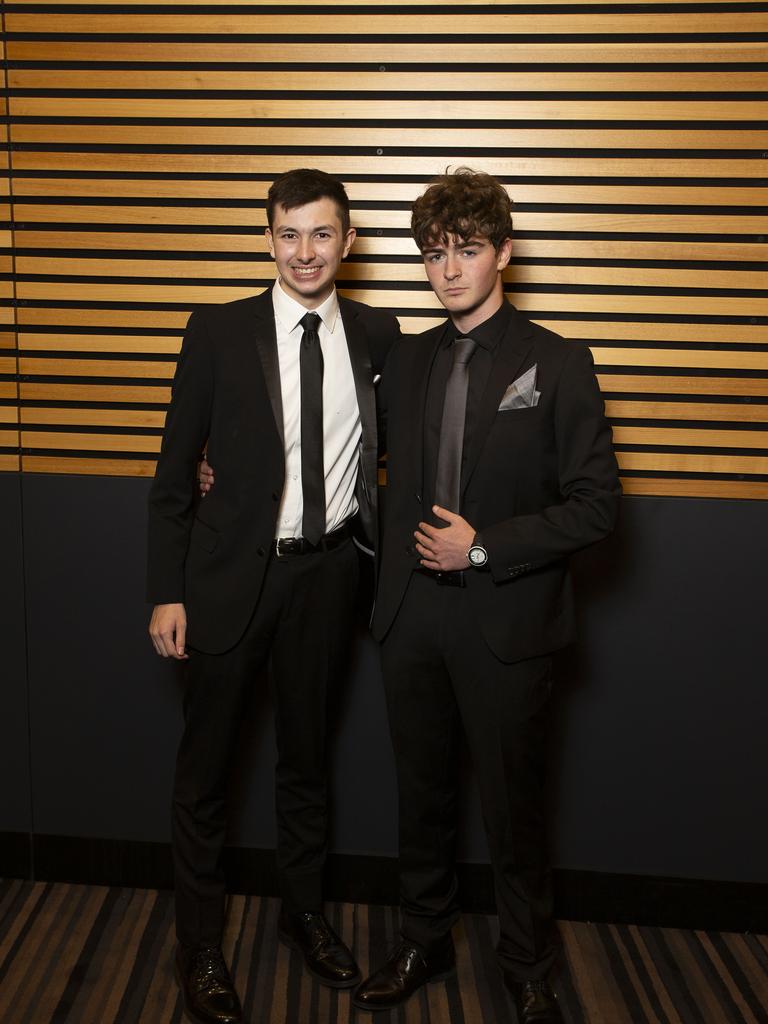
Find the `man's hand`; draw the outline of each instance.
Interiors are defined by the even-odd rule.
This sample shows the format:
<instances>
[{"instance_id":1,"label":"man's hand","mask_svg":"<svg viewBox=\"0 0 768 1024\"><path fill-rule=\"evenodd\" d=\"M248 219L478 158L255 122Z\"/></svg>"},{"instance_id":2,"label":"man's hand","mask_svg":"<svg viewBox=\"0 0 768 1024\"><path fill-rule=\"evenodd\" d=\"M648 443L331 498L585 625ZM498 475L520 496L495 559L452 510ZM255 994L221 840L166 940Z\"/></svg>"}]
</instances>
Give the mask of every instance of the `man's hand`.
<instances>
[{"instance_id":1,"label":"man's hand","mask_svg":"<svg viewBox=\"0 0 768 1024\"><path fill-rule=\"evenodd\" d=\"M214 475L212 467L208 463L204 455L198 469L198 479L201 495L203 499L214 484Z\"/></svg>"},{"instance_id":2,"label":"man's hand","mask_svg":"<svg viewBox=\"0 0 768 1024\"><path fill-rule=\"evenodd\" d=\"M450 571L468 568L470 564L466 553L472 545L476 531L468 522L459 515L435 505L432 510L438 518L446 521L449 525L443 528L437 528L421 521L414 535L417 542L416 547L421 557L421 566L438 571Z\"/></svg>"},{"instance_id":3,"label":"man's hand","mask_svg":"<svg viewBox=\"0 0 768 1024\"><path fill-rule=\"evenodd\" d=\"M184 660L189 657L185 652L185 640L187 620L184 605L179 603L155 605L149 628L149 632L156 652L163 657L172 657L178 660Z\"/></svg>"}]
</instances>

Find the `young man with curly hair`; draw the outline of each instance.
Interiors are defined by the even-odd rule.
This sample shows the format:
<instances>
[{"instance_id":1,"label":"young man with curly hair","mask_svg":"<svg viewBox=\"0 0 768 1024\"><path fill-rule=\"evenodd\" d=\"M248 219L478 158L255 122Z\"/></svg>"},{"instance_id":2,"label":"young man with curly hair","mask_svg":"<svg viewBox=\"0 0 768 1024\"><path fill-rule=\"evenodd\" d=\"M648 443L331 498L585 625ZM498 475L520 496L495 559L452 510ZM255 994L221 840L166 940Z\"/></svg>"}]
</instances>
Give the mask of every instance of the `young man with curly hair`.
<instances>
[{"instance_id":1,"label":"young man with curly hair","mask_svg":"<svg viewBox=\"0 0 768 1024\"><path fill-rule=\"evenodd\" d=\"M399 785L401 940L385 963L356 989L354 1005L372 1011L400 1005L424 983L452 972L455 960L451 929L459 915L454 862L460 733L464 731L477 777L493 868L500 929L498 958L521 1024L550 1024L563 1020L548 977L555 958L551 881L545 842L545 769L553 653L574 639L574 615L567 556L605 536L614 525L620 489L610 435L588 348L535 325L504 299L502 276L513 252L510 200L504 187L489 175L461 168L434 181L413 206L412 229L433 289L449 319L418 337L402 338L390 353L378 397L388 452L387 496L379 552L379 580L372 630L382 645L382 664Z\"/></svg>"}]
</instances>

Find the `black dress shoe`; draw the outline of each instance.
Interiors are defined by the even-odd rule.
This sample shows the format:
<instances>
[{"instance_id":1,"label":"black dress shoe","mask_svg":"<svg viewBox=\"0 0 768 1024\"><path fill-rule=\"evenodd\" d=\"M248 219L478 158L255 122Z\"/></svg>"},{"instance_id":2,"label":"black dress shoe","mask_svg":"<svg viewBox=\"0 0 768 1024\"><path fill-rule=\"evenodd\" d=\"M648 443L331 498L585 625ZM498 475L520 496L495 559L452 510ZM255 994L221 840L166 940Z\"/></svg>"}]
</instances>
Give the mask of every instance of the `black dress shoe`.
<instances>
[{"instance_id":1,"label":"black dress shoe","mask_svg":"<svg viewBox=\"0 0 768 1024\"><path fill-rule=\"evenodd\" d=\"M513 998L517 1010L518 1024L563 1024L563 1018L555 995L549 983L545 979L520 982L512 979L505 975L505 983Z\"/></svg>"},{"instance_id":2,"label":"black dress shoe","mask_svg":"<svg viewBox=\"0 0 768 1024\"><path fill-rule=\"evenodd\" d=\"M176 950L175 965L176 978L180 987L186 1014L196 1024L242 1024L243 1019L241 1005L221 951L218 947L195 948L178 945Z\"/></svg>"},{"instance_id":3,"label":"black dress shoe","mask_svg":"<svg viewBox=\"0 0 768 1024\"><path fill-rule=\"evenodd\" d=\"M353 1005L361 1009L373 1011L393 1008L404 1002L426 982L443 979L455 970L455 952L452 941L445 943L443 947L431 953L424 953L404 939L388 958L384 965L361 984L352 998Z\"/></svg>"},{"instance_id":4,"label":"black dress shoe","mask_svg":"<svg viewBox=\"0 0 768 1024\"><path fill-rule=\"evenodd\" d=\"M302 953L307 969L321 983L334 988L344 989L354 986L360 980L360 971L349 949L331 927L323 914L318 912L295 914L281 913L278 926L279 939L288 946Z\"/></svg>"}]
</instances>

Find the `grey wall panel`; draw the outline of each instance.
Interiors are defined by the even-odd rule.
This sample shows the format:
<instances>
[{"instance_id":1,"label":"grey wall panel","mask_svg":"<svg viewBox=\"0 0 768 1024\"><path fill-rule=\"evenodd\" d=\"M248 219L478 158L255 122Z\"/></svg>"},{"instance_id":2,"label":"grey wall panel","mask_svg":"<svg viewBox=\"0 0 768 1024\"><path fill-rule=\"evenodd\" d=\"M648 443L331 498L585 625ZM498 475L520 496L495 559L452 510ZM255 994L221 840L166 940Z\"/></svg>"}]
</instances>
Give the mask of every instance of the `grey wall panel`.
<instances>
[{"instance_id":1,"label":"grey wall panel","mask_svg":"<svg viewBox=\"0 0 768 1024\"><path fill-rule=\"evenodd\" d=\"M0 575L0 627L2 635L2 659L0 666L2 705L0 718L0 832L28 833L31 826L25 636L24 591L22 544L21 480L18 474L4 473L0 475L0 534L3 538Z\"/></svg>"},{"instance_id":2,"label":"grey wall panel","mask_svg":"<svg viewBox=\"0 0 768 1024\"><path fill-rule=\"evenodd\" d=\"M582 621L580 645L563 655L556 703L553 837L556 862L560 867L742 881L765 881L768 831L761 805L768 781L761 734L768 707L764 675L764 602L759 577L768 555L763 506L759 503L637 498L625 500L620 528L610 541L577 557L575 566ZM40 833L165 841L174 752L181 724L181 684L176 667L155 657L146 635L148 610L143 600L145 480L30 475L24 481L35 826ZM363 635L354 638L354 664L338 726L334 763L335 816L334 845L339 852L395 853L397 798L375 647ZM256 679L253 704L240 749L231 838L236 845L263 847L274 844L272 777L274 742L268 686ZM478 803L471 779L466 786L461 858L483 861L487 855Z\"/></svg>"},{"instance_id":3,"label":"grey wall panel","mask_svg":"<svg viewBox=\"0 0 768 1024\"><path fill-rule=\"evenodd\" d=\"M33 795L36 831L47 834L167 841L169 792L175 746L180 729L179 688L176 673L153 654L147 633L147 607L144 602L144 510L148 483L140 480L24 475L25 537L29 623L31 713L33 744Z\"/></svg>"},{"instance_id":4,"label":"grey wall panel","mask_svg":"<svg viewBox=\"0 0 768 1024\"><path fill-rule=\"evenodd\" d=\"M768 823L759 806L768 790L768 759L765 754L765 724L768 719L765 574L768 563L768 536L764 503L643 498L625 500L619 530L607 543L580 555L575 564L582 614L581 644L566 658L557 726L561 754L557 773L556 862L571 868L759 882L768 880Z\"/></svg>"}]
</instances>

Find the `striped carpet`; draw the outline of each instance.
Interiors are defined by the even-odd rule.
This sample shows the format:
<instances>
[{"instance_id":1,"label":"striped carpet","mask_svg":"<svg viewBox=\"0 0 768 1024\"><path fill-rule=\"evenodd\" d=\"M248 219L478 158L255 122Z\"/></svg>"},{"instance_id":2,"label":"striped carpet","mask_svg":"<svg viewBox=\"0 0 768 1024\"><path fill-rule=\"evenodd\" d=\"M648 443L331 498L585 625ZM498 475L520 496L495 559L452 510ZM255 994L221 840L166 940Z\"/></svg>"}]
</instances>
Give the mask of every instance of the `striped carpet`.
<instances>
[{"instance_id":1,"label":"striped carpet","mask_svg":"<svg viewBox=\"0 0 768 1024\"><path fill-rule=\"evenodd\" d=\"M0 883L0 1022L8 1024L179 1024L183 1021L171 967L174 942L172 896L167 892L7 880ZM556 985L567 1024L768 1024L768 936L560 922L564 954ZM454 979L426 987L401 1010L372 1016L352 1009L349 993L337 993L312 983L298 958L276 942L277 899L232 896L225 947L250 1024L514 1024L515 1019L494 961L495 919L466 914L456 931L458 970ZM397 916L393 908L346 904L329 905L331 923L353 944L363 972L379 959L395 937Z\"/></svg>"}]
</instances>

